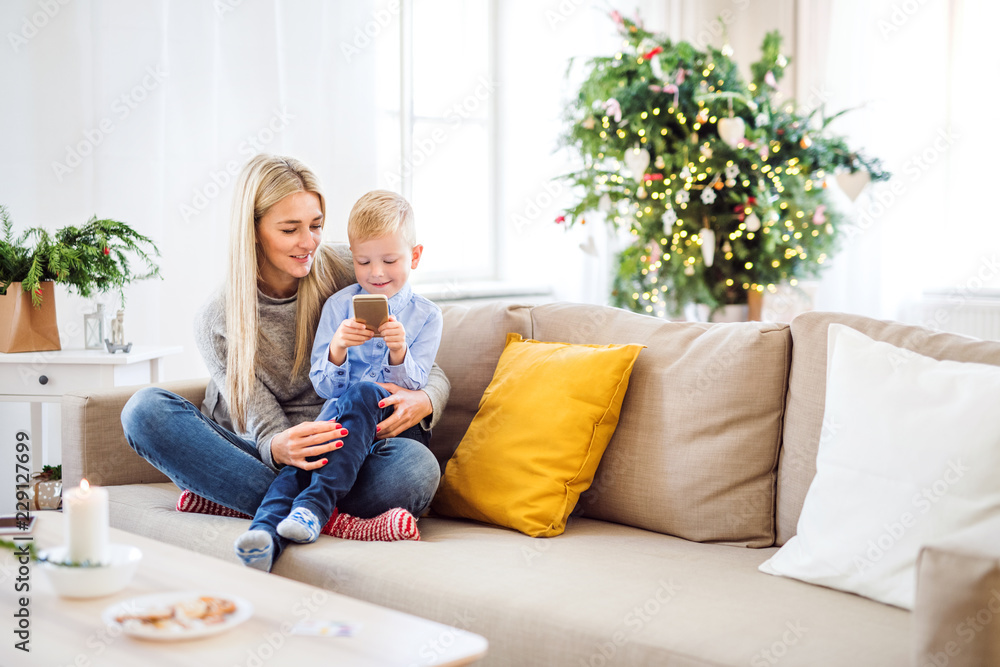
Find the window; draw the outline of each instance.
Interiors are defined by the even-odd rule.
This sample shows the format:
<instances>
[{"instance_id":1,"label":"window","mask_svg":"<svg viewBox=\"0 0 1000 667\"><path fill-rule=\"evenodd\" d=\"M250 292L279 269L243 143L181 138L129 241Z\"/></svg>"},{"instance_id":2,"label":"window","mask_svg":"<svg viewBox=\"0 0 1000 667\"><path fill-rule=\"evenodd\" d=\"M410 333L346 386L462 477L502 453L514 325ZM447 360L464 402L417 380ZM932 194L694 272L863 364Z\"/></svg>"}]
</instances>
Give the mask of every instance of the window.
<instances>
[{"instance_id":1,"label":"window","mask_svg":"<svg viewBox=\"0 0 1000 667\"><path fill-rule=\"evenodd\" d=\"M415 208L418 240L426 246L418 276L421 282L496 279L498 271L494 181L495 164L494 113L496 86L494 48L495 41L494 0L398 0L399 20L394 22L394 33L379 42L377 57L378 159L379 186L399 192L408 198Z\"/></svg>"}]
</instances>

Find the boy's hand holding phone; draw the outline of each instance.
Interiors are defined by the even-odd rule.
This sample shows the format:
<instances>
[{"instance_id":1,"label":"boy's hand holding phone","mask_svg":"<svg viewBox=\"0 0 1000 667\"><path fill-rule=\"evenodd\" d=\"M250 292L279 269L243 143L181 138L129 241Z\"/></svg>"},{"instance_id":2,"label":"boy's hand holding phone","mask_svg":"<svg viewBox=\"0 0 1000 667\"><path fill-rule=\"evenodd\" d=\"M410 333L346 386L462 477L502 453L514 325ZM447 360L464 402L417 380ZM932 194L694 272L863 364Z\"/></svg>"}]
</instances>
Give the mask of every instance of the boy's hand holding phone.
<instances>
[{"instance_id":1,"label":"boy's hand holding phone","mask_svg":"<svg viewBox=\"0 0 1000 667\"><path fill-rule=\"evenodd\" d=\"M354 318L343 320L331 340L328 356L330 361L339 366L346 362L347 348L363 344L375 336L383 337L389 350L390 364L398 365L403 363L406 353L405 330L402 324L389 314L387 297L383 295L366 295L354 295L352 300Z\"/></svg>"},{"instance_id":2,"label":"boy's hand holding phone","mask_svg":"<svg viewBox=\"0 0 1000 667\"><path fill-rule=\"evenodd\" d=\"M407 350L405 336L405 330L402 324L395 319L395 317L390 315L389 320L380 327L379 332L385 341L390 352L389 359L391 365L398 365L403 363Z\"/></svg>"},{"instance_id":3,"label":"boy's hand holding phone","mask_svg":"<svg viewBox=\"0 0 1000 667\"><path fill-rule=\"evenodd\" d=\"M330 362L339 366L346 362L347 348L359 345L373 338L373 333L357 320L351 318L342 321L331 340L328 353Z\"/></svg>"}]
</instances>

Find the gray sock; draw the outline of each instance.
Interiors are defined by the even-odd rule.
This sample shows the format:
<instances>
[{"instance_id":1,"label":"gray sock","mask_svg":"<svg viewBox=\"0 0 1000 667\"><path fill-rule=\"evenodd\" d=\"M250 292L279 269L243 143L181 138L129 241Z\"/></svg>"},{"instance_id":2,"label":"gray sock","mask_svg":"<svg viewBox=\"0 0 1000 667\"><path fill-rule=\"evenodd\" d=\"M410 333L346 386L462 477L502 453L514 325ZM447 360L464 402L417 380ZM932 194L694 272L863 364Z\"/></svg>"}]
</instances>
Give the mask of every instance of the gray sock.
<instances>
[{"instance_id":1,"label":"gray sock","mask_svg":"<svg viewBox=\"0 0 1000 667\"><path fill-rule=\"evenodd\" d=\"M297 507L291 512L288 517L279 523L277 527L278 534L294 542L302 544L315 542L319 536L322 526L314 513L303 507Z\"/></svg>"},{"instance_id":2,"label":"gray sock","mask_svg":"<svg viewBox=\"0 0 1000 667\"><path fill-rule=\"evenodd\" d=\"M238 537L234 545L235 552L245 565L269 573L273 560L274 545L270 534L262 530L249 530Z\"/></svg>"}]
</instances>

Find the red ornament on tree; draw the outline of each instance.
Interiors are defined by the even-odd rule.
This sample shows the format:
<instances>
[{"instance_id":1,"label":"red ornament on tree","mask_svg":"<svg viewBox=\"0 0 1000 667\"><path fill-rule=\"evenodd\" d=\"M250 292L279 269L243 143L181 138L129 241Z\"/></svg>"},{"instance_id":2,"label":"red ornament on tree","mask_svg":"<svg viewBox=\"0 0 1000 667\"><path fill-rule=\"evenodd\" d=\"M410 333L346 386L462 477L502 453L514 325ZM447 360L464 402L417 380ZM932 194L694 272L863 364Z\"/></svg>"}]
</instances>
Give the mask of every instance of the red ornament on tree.
<instances>
[{"instance_id":1,"label":"red ornament on tree","mask_svg":"<svg viewBox=\"0 0 1000 667\"><path fill-rule=\"evenodd\" d=\"M643 54L643 59L650 60L656 55L663 52L663 46L656 46L647 53Z\"/></svg>"},{"instance_id":2,"label":"red ornament on tree","mask_svg":"<svg viewBox=\"0 0 1000 667\"><path fill-rule=\"evenodd\" d=\"M110 249L107 247L106 246L103 250L103 254L106 256L110 254Z\"/></svg>"}]
</instances>

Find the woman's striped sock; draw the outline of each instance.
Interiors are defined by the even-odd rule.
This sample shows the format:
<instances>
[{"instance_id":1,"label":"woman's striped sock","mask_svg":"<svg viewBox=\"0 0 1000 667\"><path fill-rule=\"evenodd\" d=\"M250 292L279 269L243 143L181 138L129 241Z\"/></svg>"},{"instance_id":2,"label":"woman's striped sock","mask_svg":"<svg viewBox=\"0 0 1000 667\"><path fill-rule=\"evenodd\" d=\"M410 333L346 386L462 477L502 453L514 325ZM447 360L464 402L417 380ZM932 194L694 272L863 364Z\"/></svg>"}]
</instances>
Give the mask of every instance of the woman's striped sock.
<instances>
[{"instance_id":1,"label":"woman's striped sock","mask_svg":"<svg viewBox=\"0 0 1000 667\"><path fill-rule=\"evenodd\" d=\"M247 519L253 518L248 515L233 509L229 508L200 496L188 490L184 490L177 501L176 508L178 511L222 516Z\"/></svg>"},{"instance_id":2,"label":"woman's striped sock","mask_svg":"<svg viewBox=\"0 0 1000 667\"><path fill-rule=\"evenodd\" d=\"M416 520L412 514L403 508L395 508L369 519L364 519L352 516L342 512L335 511L329 522L324 526L321 533L343 539L363 541L380 541L419 540L420 536Z\"/></svg>"}]
</instances>

